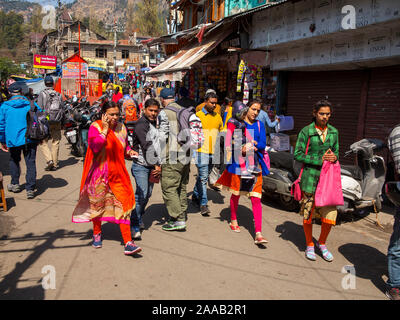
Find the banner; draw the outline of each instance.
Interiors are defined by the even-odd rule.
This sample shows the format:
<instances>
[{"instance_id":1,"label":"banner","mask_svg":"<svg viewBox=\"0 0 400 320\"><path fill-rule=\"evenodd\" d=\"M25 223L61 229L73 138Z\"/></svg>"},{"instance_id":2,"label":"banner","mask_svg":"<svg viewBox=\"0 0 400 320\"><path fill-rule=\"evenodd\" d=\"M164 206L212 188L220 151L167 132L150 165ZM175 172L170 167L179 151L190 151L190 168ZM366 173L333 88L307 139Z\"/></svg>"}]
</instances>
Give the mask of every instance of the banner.
<instances>
[{"instance_id":1,"label":"banner","mask_svg":"<svg viewBox=\"0 0 400 320\"><path fill-rule=\"evenodd\" d=\"M48 56L38 55L34 55L34 64L33 62L34 68L43 69L55 70L57 66L57 57L55 56Z\"/></svg>"},{"instance_id":2,"label":"banner","mask_svg":"<svg viewBox=\"0 0 400 320\"><path fill-rule=\"evenodd\" d=\"M79 68L81 68L81 78L86 79L88 78L88 64L84 63L74 62L67 62L62 65L62 78L73 79L79 79ZM78 65L81 64L81 67Z\"/></svg>"},{"instance_id":3,"label":"banner","mask_svg":"<svg viewBox=\"0 0 400 320\"><path fill-rule=\"evenodd\" d=\"M85 56L84 61L85 59L88 63L89 69L90 67L95 68L100 68L104 70L105 72L107 69L107 62L108 61L99 59L87 58Z\"/></svg>"}]
</instances>

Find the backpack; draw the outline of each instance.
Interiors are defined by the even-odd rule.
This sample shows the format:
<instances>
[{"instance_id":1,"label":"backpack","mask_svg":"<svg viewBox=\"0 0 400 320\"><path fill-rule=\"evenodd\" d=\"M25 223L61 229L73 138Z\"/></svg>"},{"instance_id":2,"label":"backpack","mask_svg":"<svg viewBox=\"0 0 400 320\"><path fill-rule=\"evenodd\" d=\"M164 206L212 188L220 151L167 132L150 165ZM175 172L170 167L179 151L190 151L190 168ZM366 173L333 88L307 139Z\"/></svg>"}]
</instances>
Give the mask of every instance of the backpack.
<instances>
[{"instance_id":1,"label":"backpack","mask_svg":"<svg viewBox=\"0 0 400 320\"><path fill-rule=\"evenodd\" d=\"M64 115L64 111L62 107L62 103L60 95L56 91L52 90L48 90L47 92L44 92L47 98L44 104L44 109L46 112L48 116L49 123L58 123L62 122Z\"/></svg>"},{"instance_id":2,"label":"backpack","mask_svg":"<svg viewBox=\"0 0 400 320\"><path fill-rule=\"evenodd\" d=\"M139 119L138 114L138 109L136 103L133 99L128 99L123 102L123 110L125 110L125 123L130 122L136 121Z\"/></svg>"},{"instance_id":3,"label":"backpack","mask_svg":"<svg viewBox=\"0 0 400 320\"><path fill-rule=\"evenodd\" d=\"M202 129L202 125L200 119L196 115L195 107L181 108L179 109L174 106L170 104L165 108L176 113L178 125L178 131L179 131L177 139L180 145L187 145L190 141L190 147L193 149L199 149L204 142L204 137Z\"/></svg>"},{"instance_id":4,"label":"backpack","mask_svg":"<svg viewBox=\"0 0 400 320\"><path fill-rule=\"evenodd\" d=\"M47 118L45 112L39 111L33 101L30 101L31 107L27 114L27 126L25 138L35 141L40 141L48 137L49 133L49 126Z\"/></svg>"}]
</instances>

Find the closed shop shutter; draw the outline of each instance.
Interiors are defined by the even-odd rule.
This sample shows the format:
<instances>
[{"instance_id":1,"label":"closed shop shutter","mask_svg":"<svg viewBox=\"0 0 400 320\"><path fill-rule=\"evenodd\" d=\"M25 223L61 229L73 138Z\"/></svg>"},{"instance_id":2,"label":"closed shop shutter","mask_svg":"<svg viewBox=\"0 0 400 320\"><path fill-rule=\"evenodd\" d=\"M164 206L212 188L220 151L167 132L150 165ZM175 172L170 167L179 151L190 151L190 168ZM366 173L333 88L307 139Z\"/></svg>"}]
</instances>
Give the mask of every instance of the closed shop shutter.
<instances>
[{"instance_id":1,"label":"closed shop shutter","mask_svg":"<svg viewBox=\"0 0 400 320\"><path fill-rule=\"evenodd\" d=\"M357 135L358 115L360 108L360 104L362 81L363 75L361 71L331 71L327 72L289 72L288 84L287 115L293 116L295 125L294 132L297 133L305 126L311 123L313 106L318 100L327 99L332 103L334 112L331 118L330 123L339 130L339 143L341 163L353 163L352 158L343 158L344 152L348 150L350 145L355 142Z\"/></svg>"},{"instance_id":2,"label":"closed shop shutter","mask_svg":"<svg viewBox=\"0 0 400 320\"><path fill-rule=\"evenodd\" d=\"M386 142L387 137L394 126L400 123L400 79L399 75L400 71L400 66L394 67L371 69L371 76L369 88L364 135L366 137L379 139Z\"/></svg>"}]
</instances>

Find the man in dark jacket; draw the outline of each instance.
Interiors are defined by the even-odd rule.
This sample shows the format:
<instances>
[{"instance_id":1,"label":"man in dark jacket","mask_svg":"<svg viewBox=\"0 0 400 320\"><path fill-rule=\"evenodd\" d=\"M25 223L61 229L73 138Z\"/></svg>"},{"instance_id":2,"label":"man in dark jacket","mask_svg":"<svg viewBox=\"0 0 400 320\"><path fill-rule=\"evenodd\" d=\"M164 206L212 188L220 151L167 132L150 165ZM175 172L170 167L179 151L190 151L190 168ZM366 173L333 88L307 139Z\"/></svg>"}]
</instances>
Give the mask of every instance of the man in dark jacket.
<instances>
[{"instance_id":1,"label":"man in dark jacket","mask_svg":"<svg viewBox=\"0 0 400 320\"><path fill-rule=\"evenodd\" d=\"M3 103L0 109L0 149L10 153L10 160L11 184L8 185L8 191L17 193L22 191L19 181L21 171L20 167L21 151L24 156L27 170L26 173L26 184L27 198L32 200L35 196L36 182L36 164L37 142L31 141L25 137L27 128L27 114L31 107L30 101L25 97L21 95L22 88L15 86L11 92L11 96L9 100ZM42 110L36 105L40 111Z\"/></svg>"}]
</instances>

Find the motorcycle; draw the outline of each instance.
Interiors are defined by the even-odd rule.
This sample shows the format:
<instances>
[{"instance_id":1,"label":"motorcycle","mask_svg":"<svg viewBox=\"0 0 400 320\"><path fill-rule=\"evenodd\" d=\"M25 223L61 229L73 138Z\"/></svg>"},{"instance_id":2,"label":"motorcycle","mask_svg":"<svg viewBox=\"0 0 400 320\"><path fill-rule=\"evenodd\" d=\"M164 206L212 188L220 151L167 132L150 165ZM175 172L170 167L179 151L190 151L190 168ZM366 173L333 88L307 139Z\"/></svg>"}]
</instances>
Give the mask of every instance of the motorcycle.
<instances>
[{"instance_id":1,"label":"motorcycle","mask_svg":"<svg viewBox=\"0 0 400 320\"><path fill-rule=\"evenodd\" d=\"M65 135L72 148L72 153L76 156L80 157L84 157L86 153L88 146L88 133L91 123L99 119L100 109L100 104L99 102L101 98L94 103L92 107L85 97L79 102L75 102L69 106L67 103L66 114L66 121L64 125L65 129Z\"/></svg>"},{"instance_id":2,"label":"motorcycle","mask_svg":"<svg viewBox=\"0 0 400 320\"><path fill-rule=\"evenodd\" d=\"M343 214L356 212L361 209L372 207L378 212L382 209L382 188L385 180L386 170L385 162L383 158L373 153L380 150L385 146L382 141L375 139L363 139L351 145L350 150L345 153L345 157L354 153L356 156L357 165L341 165L341 178L344 201L344 205L337 208L339 214ZM269 176L263 177L263 189L265 193L278 200L281 205L287 210L292 211L299 208L299 203L295 200L291 194L291 186L300 174L302 164L294 160L294 156L286 152L269 152L271 167Z\"/></svg>"}]
</instances>

